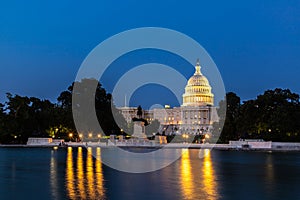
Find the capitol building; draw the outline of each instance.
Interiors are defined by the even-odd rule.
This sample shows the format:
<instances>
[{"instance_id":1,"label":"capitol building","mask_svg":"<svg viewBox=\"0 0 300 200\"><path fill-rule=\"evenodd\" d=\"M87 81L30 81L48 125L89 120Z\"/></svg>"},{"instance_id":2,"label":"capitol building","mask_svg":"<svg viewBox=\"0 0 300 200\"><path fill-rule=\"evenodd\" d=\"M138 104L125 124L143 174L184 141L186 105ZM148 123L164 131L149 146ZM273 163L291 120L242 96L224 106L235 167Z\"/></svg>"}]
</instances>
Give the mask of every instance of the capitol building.
<instances>
[{"instance_id":1,"label":"capitol building","mask_svg":"<svg viewBox=\"0 0 300 200\"><path fill-rule=\"evenodd\" d=\"M201 72L201 67L199 61L197 61L194 75L190 77L185 88L185 92L182 96L183 102L181 106L172 108L168 105L165 106L165 108L156 108L149 110L144 110L142 117L150 123L154 120L159 120L161 127L159 131L160 133L171 134L190 134L194 135L203 134L207 134L211 133L213 123L218 121L218 117L216 109L214 105L214 94L212 93L212 89L208 80ZM137 109L136 107L125 107L127 106L119 108L124 117L128 123L131 122L132 118L136 117ZM146 133L148 136L154 133Z\"/></svg>"}]
</instances>

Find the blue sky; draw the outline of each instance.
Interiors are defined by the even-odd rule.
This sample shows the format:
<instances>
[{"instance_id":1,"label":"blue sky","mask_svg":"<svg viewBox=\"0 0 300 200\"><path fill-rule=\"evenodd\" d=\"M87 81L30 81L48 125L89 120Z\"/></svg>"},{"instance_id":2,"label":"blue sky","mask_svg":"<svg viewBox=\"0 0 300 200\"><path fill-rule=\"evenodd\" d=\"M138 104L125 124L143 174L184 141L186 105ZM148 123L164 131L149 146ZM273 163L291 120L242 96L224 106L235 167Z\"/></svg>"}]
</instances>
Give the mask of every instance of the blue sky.
<instances>
[{"instance_id":1,"label":"blue sky","mask_svg":"<svg viewBox=\"0 0 300 200\"><path fill-rule=\"evenodd\" d=\"M253 98L267 89L272 89L277 87L290 88L293 92L300 93L299 75L300 71L300 1L293 0L285 1L273 0L263 1L259 0L243 1L156 1L137 1L133 0L125 1L51 1L47 2L35 1L12 1L0 2L0 102L4 101L6 92L49 99L55 101L60 92L66 89L73 81L82 61L92 49L102 41L115 34L132 28L152 26L170 28L181 32L193 38L204 47L213 59L218 67L225 83L226 91L234 91L244 100ZM125 64L129 65L135 62L140 63L147 62L149 58L145 55L138 55L130 57L136 60L123 59ZM193 72L192 66L188 66L181 71L189 77ZM132 104L136 104L142 92L136 94L132 100ZM170 65L178 65L179 60L169 61ZM154 53L152 57L159 58L159 53ZM151 91L148 86L144 88L147 92ZM104 85L109 89L111 87L109 83ZM159 100L152 98L152 103ZM169 63L167 59L161 61Z\"/></svg>"}]
</instances>

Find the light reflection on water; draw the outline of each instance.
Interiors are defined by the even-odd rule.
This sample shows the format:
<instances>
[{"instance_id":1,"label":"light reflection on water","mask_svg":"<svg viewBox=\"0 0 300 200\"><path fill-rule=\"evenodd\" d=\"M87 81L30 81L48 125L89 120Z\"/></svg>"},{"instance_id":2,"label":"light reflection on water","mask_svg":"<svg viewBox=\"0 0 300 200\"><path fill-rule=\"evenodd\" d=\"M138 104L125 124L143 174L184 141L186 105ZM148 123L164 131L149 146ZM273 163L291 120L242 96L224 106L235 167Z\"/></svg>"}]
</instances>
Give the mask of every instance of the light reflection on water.
<instances>
[{"instance_id":1,"label":"light reflection on water","mask_svg":"<svg viewBox=\"0 0 300 200\"><path fill-rule=\"evenodd\" d=\"M66 171L66 178L67 188L68 196L70 197L74 197L76 193L74 187L75 187L74 176L73 159L72 148L70 147L69 146L67 154Z\"/></svg>"},{"instance_id":2,"label":"light reflection on water","mask_svg":"<svg viewBox=\"0 0 300 200\"><path fill-rule=\"evenodd\" d=\"M78 188L79 192L79 196L81 197L85 197L86 193L85 195L85 185L84 187L85 181L83 167L83 158L82 147L80 147L78 148L77 157L77 168L76 172L77 178L77 185L76 185ZM75 194L73 198L76 197ZM70 197L72 197L71 195Z\"/></svg>"},{"instance_id":3,"label":"light reflection on water","mask_svg":"<svg viewBox=\"0 0 300 200\"><path fill-rule=\"evenodd\" d=\"M181 173L181 188L183 192L183 196L187 198L187 197L191 198L195 197L193 195L193 182L192 178L191 165L190 160L189 153L188 149L183 149L182 152L181 165L180 169Z\"/></svg>"},{"instance_id":4,"label":"light reflection on water","mask_svg":"<svg viewBox=\"0 0 300 200\"><path fill-rule=\"evenodd\" d=\"M216 199L220 197L217 193L218 188L215 175L214 168L211 158L210 150L199 150L204 152L204 158L197 158L197 151L193 151L186 149L182 149L182 153L180 169L181 184L180 186L183 193L183 199Z\"/></svg>"},{"instance_id":5,"label":"light reflection on water","mask_svg":"<svg viewBox=\"0 0 300 200\"><path fill-rule=\"evenodd\" d=\"M106 149L92 149L93 153L98 159L93 158L87 148L60 148L56 150L45 148L0 148L0 200L21 199L41 199L45 200L56 199L140 199L146 200L159 199L170 199L174 200L189 199L241 199L245 198L258 199L299 199L300 193L299 187L300 183L300 153L286 152L282 153L223 151L214 151L206 152L206 157L199 159L199 150L184 150L184 156L171 165L158 171L142 174L131 174L117 171L105 166L99 161L106 153ZM169 152L159 158L171 156ZM182 152L181 148L173 151Z\"/></svg>"},{"instance_id":6,"label":"light reflection on water","mask_svg":"<svg viewBox=\"0 0 300 200\"><path fill-rule=\"evenodd\" d=\"M106 199L106 189L104 183L104 179L103 166L101 162L101 148L96 148L94 149L90 148L84 149L80 147L77 149L73 149L69 147L67 151L66 162L66 188L68 199ZM200 159L197 156L198 152L185 149L182 149L182 156L179 162L178 174L173 174L175 177L174 181L178 180L180 182L173 182L172 185L176 185L181 193L177 194L175 192L179 199L199 199L199 197L207 199L215 199L218 197L217 192L217 184L215 180L215 176L210 151L205 150L205 154L204 158ZM174 171L174 167L172 165L157 172L153 172L149 174L156 175L154 173L170 175L168 172ZM127 185L126 181L126 177L131 174L116 171L115 173L121 173L118 175L126 174L123 185ZM158 179L168 179L168 177L163 177L155 177ZM96 159L92 157L95 155ZM146 173L145 176L149 176ZM118 190L120 189L114 188Z\"/></svg>"},{"instance_id":7,"label":"light reflection on water","mask_svg":"<svg viewBox=\"0 0 300 200\"><path fill-rule=\"evenodd\" d=\"M67 194L69 199L105 199L105 194L103 184L103 180L102 167L101 160L97 160L93 159L92 149L88 147L85 157L83 154L83 150L80 146L77 150L77 155L73 151L70 146L67 153L66 174L66 188ZM97 155L101 156L101 150L100 147L97 151ZM77 159L73 159L74 156L78 156ZM76 163L74 166L74 161ZM73 172L76 171L76 173Z\"/></svg>"},{"instance_id":8,"label":"light reflection on water","mask_svg":"<svg viewBox=\"0 0 300 200\"><path fill-rule=\"evenodd\" d=\"M53 154L55 153L52 150L51 152L52 156L51 154L50 169L50 181L51 189L52 197L53 195L54 199L58 199L60 195L59 195L58 191L59 184L57 170L57 158L56 160Z\"/></svg>"},{"instance_id":9,"label":"light reflection on water","mask_svg":"<svg viewBox=\"0 0 300 200\"><path fill-rule=\"evenodd\" d=\"M203 159L202 167L202 171L203 177L202 176L203 187L203 191L205 191L206 195L206 199L215 199L217 196L217 191L218 187L217 185L216 178L213 165L211 158L211 154L210 150L205 149L205 155Z\"/></svg>"},{"instance_id":10,"label":"light reflection on water","mask_svg":"<svg viewBox=\"0 0 300 200\"><path fill-rule=\"evenodd\" d=\"M98 148L96 150L96 156L97 160L95 164L95 170L96 180L101 180L103 181L98 181L98 183L96 189L97 193L97 197L104 197L105 193L105 191L103 183L104 178L103 177L102 165L99 159L101 159L101 150L102 149Z\"/></svg>"},{"instance_id":11,"label":"light reflection on water","mask_svg":"<svg viewBox=\"0 0 300 200\"><path fill-rule=\"evenodd\" d=\"M255 199L275 199L288 196L292 198L298 195L300 191L295 189L300 183L300 174L298 170L300 165L300 158L299 154L272 154L249 152L225 152L202 150L190 150L182 149L173 151L182 152L182 157L173 164L165 168L154 172L142 174L133 174L121 172L112 169L102 164L101 160L107 149L93 148L69 148L65 149L61 149L55 152L51 151L50 159L46 157L46 150L40 153L39 160L32 160L29 154L27 159L31 160L30 165L21 166L18 160L12 159L9 166L15 166L9 174L15 180L10 184L20 184L23 175L29 179L23 172L31 167L35 167L40 170L44 166L39 164L40 160L45 158L44 163L48 160L50 172L48 170L50 192L52 199L210 199L239 199L246 196ZM39 195L46 197L47 192L41 190ZM289 193L284 192L281 188L289 189ZM204 154L204 158L199 158L199 154ZM36 184L33 180L31 184Z\"/></svg>"},{"instance_id":12,"label":"light reflection on water","mask_svg":"<svg viewBox=\"0 0 300 200\"><path fill-rule=\"evenodd\" d=\"M68 199L106 199L106 191L104 181L103 167L101 161L101 148L96 148L94 149L90 148L84 149L80 147L77 149L67 148L66 165L66 188ZM218 197L217 192L217 184L215 180L215 176L210 151L204 150L205 157L200 159L196 156L198 152L185 149L182 149L182 158L178 161L180 164L178 174L173 174L179 178L180 182L170 184L178 184L179 188L178 188L182 193L176 195L182 199L197 199L201 198L210 199L215 199ZM172 165L157 173L167 174L168 171L173 171L174 166ZM56 183L51 184L53 191L56 187ZM52 178L51 180L55 181L55 174L51 174ZM51 166L55 164L55 160L51 160ZM156 177L159 178L169 178L167 177ZM92 157L95 155L96 159ZM154 174L157 172L155 172L149 174ZM125 177L124 184L126 181Z\"/></svg>"}]
</instances>

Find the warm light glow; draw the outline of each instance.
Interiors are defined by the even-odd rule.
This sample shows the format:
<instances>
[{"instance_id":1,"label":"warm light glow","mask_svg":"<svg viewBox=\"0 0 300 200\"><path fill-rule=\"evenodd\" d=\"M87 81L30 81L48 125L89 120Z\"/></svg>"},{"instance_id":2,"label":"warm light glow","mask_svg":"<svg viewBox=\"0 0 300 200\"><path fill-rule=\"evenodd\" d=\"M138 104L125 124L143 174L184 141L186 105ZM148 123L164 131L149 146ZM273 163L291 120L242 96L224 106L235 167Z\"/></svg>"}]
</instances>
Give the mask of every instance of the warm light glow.
<instances>
[{"instance_id":1,"label":"warm light glow","mask_svg":"<svg viewBox=\"0 0 300 200\"><path fill-rule=\"evenodd\" d=\"M72 148L70 147L68 147L67 157L66 170L66 176L67 192L70 199L74 199L75 195L74 180L73 163L73 159Z\"/></svg>"},{"instance_id":2,"label":"warm light glow","mask_svg":"<svg viewBox=\"0 0 300 200\"><path fill-rule=\"evenodd\" d=\"M93 157L92 153L93 149L91 147L87 148L87 153L85 157L83 153L85 149L79 146L78 148L77 154L72 152L72 148L68 148L67 158L66 175L66 188L68 196L68 199L104 199L105 193L104 185L103 180L103 176L101 160L101 149L97 147L96 154L96 161ZM76 155L77 157L75 167L73 164L73 156ZM76 170L74 173L74 168Z\"/></svg>"},{"instance_id":3,"label":"warm light glow","mask_svg":"<svg viewBox=\"0 0 300 200\"><path fill-rule=\"evenodd\" d=\"M192 199L193 195L193 178L191 166L190 160L189 151L188 149L182 149L182 153L180 170L181 178L181 188L183 192L184 198L188 198Z\"/></svg>"},{"instance_id":4,"label":"warm light glow","mask_svg":"<svg viewBox=\"0 0 300 200\"><path fill-rule=\"evenodd\" d=\"M55 150L57 150L59 148L56 146L52 148Z\"/></svg>"},{"instance_id":5,"label":"warm light glow","mask_svg":"<svg viewBox=\"0 0 300 200\"><path fill-rule=\"evenodd\" d=\"M101 160L101 148L98 147L96 150L96 158L95 162L96 180L95 178L96 182L96 184L97 190L96 188L97 196L97 197L99 196L103 196L105 191L104 188L103 181L104 177L103 179L103 174Z\"/></svg>"},{"instance_id":6,"label":"warm light glow","mask_svg":"<svg viewBox=\"0 0 300 200\"><path fill-rule=\"evenodd\" d=\"M182 137L186 139L190 137L189 136L188 134L183 134Z\"/></svg>"},{"instance_id":7,"label":"warm light glow","mask_svg":"<svg viewBox=\"0 0 300 200\"><path fill-rule=\"evenodd\" d=\"M214 95L211 90L212 89L207 79L201 72L201 68L199 63L197 63L195 67L195 74L189 79L187 84L185 88L185 92L183 95L183 106L196 106L209 105L213 105L214 103Z\"/></svg>"},{"instance_id":8,"label":"warm light glow","mask_svg":"<svg viewBox=\"0 0 300 200\"><path fill-rule=\"evenodd\" d=\"M95 182L94 175L93 158L92 152L92 148L88 146L87 151L86 169L86 175L88 188L87 188L88 193L88 197L91 199L96 199L95 195L94 184L95 186L94 180Z\"/></svg>"},{"instance_id":9,"label":"warm light glow","mask_svg":"<svg viewBox=\"0 0 300 200\"><path fill-rule=\"evenodd\" d=\"M79 195L80 199L84 199L86 198L85 189L85 185L84 187L85 181L84 172L83 165L84 167L83 158L82 147L80 147L78 148L77 159L77 180L78 184L77 186L79 191ZM71 199L75 199L77 198L73 198Z\"/></svg>"},{"instance_id":10,"label":"warm light glow","mask_svg":"<svg viewBox=\"0 0 300 200\"><path fill-rule=\"evenodd\" d=\"M83 134L79 134L79 137L82 138L83 136Z\"/></svg>"},{"instance_id":11,"label":"warm light glow","mask_svg":"<svg viewBox=\"0 0 300 200\"><path fill-rule=\"evenodd\" d=\"M58 168L57 159L54 152L51 152L52 156L51 154L50 171L50 183L52 195L53 199L59 199L59 187L58 178L59 176L57 172L58 172ZM55 150L55 147L54 148ZM57 150L57 147L56 148Z\"/></svg>"},{"instance_id":12,"label":"warm light glow","mask_svg":"<svg viewBox=\"0 0 300 200\"><path fill-rule=\"evenodd\" d=\"M211 151L207 149L205 149L204 152L203 164L202 169L203 179L203 184L204 190L210 198L207 199L215 199L215 198L217 195L217 185L215 179L214 169L212 165L211 155L210 153Z\"/></svg>"},{"instance_id":13,"label":"warm light glow","mask_svg":"<svg viewBox=\"0 0 300 200\"><path fill-rule=\"evenodd\" d=\"M208 139L211 137L207 134L205 134L205 138Z\"/></svg>"},{"instance_id":14,"label":"warm light glow","mask_svg":"<svg viewBox=\"0 0 300 200\"><path fill-rule=\"evenodd\" d=\"M98 134L98 138L101 138L101 134Z\"/></svg>"},{"instance_id":15,"label":"warm light glow","mask_svg":"<svg viewBox=\"0 0 300 200\"><path fill-rule=\"evenodd\" d=\"M73 137L73 134L71 133L69 133L69 137Z\"/></svg>"},{"instance_id":16,"label":"warm light glow","mask_svg":"<svg viewBox=\"0 0 300 200\"><path fill-rule=\"evenodd\" d=\"M92 137L92 133L89 133L89 137Z\"/></svg>"}]
</instances>

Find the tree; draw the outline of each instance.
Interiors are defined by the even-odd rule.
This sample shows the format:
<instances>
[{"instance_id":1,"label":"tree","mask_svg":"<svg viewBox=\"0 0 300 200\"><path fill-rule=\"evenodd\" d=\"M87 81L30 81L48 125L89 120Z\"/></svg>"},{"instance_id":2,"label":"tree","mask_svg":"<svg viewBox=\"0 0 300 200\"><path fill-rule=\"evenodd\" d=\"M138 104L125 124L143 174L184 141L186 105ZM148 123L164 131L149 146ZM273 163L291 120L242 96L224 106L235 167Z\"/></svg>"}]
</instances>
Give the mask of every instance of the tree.
<instances>
[{"instance_id":1,"label":"tree","mask_svg":"<svg viewBox=\"0 0 300 200\"><path fill-rule=\"evenodd\" d=\"M7 143L6 139L8 138L8 133L6 129L7 121L7 116L5 112L4 106L5 105L0 103L0 143Z\"/></svg>"},{"instance_id":2,"label":"tree","mask_svg":"<svg viewBox=\"0 0 300 200\"><path fill-rule=\"evenodd\" d=\"M298 122L300 115L300 108L299 95L294 93L287 89L281 89L277 88L273 90L269 90L265 91L263 95L259 95L255 100L251 100L247 101L242 105L241 110L242 115L239 121L239 130L244 133L245 137L250 138L261 138L266 140L279 141L299 141L300 127Z\"/></svg>"},{"instance_id":3,"label":"tree","mask_svg":"<svg viewBox=\"0 0 300 200\"><path fill-rule=\"evenodd\" d=\"M88 133L94 133L98 134L98 130L99 131L97 127L99 123L104 134L108 135L113 134L119 135L131 131L123 116L118 109L114 106L113 101L111 94L107 93L98 81L94 79L83 79L79 82L75 82L68 89L68 91L63 92L58 99L62 108L66 109L67 111L66 115L68 118L73 115L80 123L80 130L78 130L87 136ZM93 110L97 111L96 112L97 122L93 121L94 117L93 114ZM73 95L73 99L74 101L72 105L72 93ZM93 87L96 85L96 88ZM76 88L76 91L73 89Z\"/></svg>"},{"instance_id":4,"label":"tree","mask_svg":"<svg viewBox=\"0 0 300 200\"><path fill-rule=\"evenodd\" d=\"M37 98L33 97L24 97L17 95L13 95L8 93L7 96L6 108L7 114L4 114L1 120L2 127L1 136L1 141L5 143L26 143L29 136L33 136L38 137L48 137L47 129L52 126L55 122L56 117L54 116L55 110L55 105L48 100L41 100ZM3 111L4 104L2 108Z\"/></svg>"},{"instance_id":5,"label":"tree","mask_svg":"<svg viewBox=\"0 0 300 200\"><path fill-rule=\"evenodd\" d=\"M240 101L240 97L238 97L235 93L231 92L230 92L226 94L226 101L222 100L219 104L218 115L220 116L220 120L219 122L214 124L214 128L213 135L219 135L219 132L222 131L220 136L218 142L225 143L226 143L230 140L234 140L239 138L239 136L237 130L237 123L240 113L240 105L241 107ZM221 126L222 125L223 125L224 123L223 130ZM225 116L225 112L226 110L226 114Z\"/></svg>"}]
</instances>

